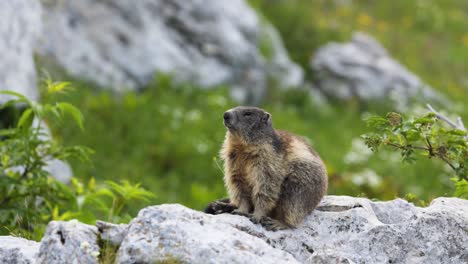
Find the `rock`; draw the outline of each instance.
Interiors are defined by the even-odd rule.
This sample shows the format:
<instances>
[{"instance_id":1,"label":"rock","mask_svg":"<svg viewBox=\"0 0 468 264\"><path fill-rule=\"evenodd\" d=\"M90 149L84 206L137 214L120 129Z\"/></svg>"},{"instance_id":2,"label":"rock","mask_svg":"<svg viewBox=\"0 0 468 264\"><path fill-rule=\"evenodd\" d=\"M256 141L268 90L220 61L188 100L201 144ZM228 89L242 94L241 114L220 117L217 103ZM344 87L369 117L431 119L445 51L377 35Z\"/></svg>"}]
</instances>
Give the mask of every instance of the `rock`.
<instances>
[{"instance_id":1,"label":"rock","mask_svg":"<svg viewBox=\"0 0 468 264\"><path fill-rule=\"evenodd\" d=\"M36 75L33 57L34 46L41 31L41 8L40 3L36 0L10 0L6 1L0 1L0 15L1 19L0 28L0 52L1 56L0 63L0 90L11 90L23 94L32 100L38 100L38 92L36 88ZM0 96L0 105L12 98L2 94Z\"/></svg>"},{"instance_id":2,"label":"rock","mask_svg":"<svg viewBox=\"0 0 468 264\"><path fill-rule=\"evenodd\" d=\"M100 239L101 239L110 243L110 245L115 246L119 246L122 242L124 238L127 234L128 229L128 225L124 224L114 224L102 221L96 221L96 225L100 234Z\"/></svg>"},{"instance_id":3,"label":"rock","mask_svg":"<svg viewBox=\"0 0 468 264\"><path fill-rule=\"evenodd\" d=\"M410 72L402 65L391 57L382 45L368 35L361 33L355 33L350 42L344 43L330 43L318 49L316 53L311 59L310 65L316 76L316 83L319 89L328 96L341 99L346 99L354 97L363 100L367 100L380 99L389 97L398 103L405 105L411 98L421 97L424 99L434 100L442 103L446 103L446 99L420 80L417 76Z\"/></svg>"},{"instance_id":4,"label":"rock","mask_svg":"<svg viewBox=\"0 0 468 264\"><path fill-rule=\"evenodd\" d=\"M296 229L273 232L253 223L245 217L227 214L217 215L209 215L175 204L167 204L145 208L127 225L118 225L97 221L98 228L80 223L75 220L67 222L51 222L41 243L36 263L96 263L99 250L97 239L115 246L120 246L117 252L116 263L305 263L429 263L468 263L468 201L456 198L437 198L426 208L417 207L401 199L384 202L374 202L368 199L343 196L326 196L318 208ZM37 243L18 238L8 237L0 237L0 263L33 263L38 249ZM21 262L24 258L29 261Z\"/></svg>"},{"instance_id":5,"label":"rock","mask_svg":"<svg viewBox=\"0 0 468 264\"><path fill-rule=\"evenodd\" d=\"M66 0L64 1L49 1L44 6L45 35L39 46L40 54L53 59L73 75L91 80L102 86L118 90L141 87L149 83L156 73L170 73L179 81L189 81L208 88L225 84L230 85L232 96L241 101L258 102L265 92L269 77L279 81L282 86L296 86L302 84L303 74L302 69L290 61L279 36L272 26L261 20L249 6L242 0L221 1L215 0L152 0L136 1L116 0L112 1L84 0L78 1Z\"/></svg>"},{"instance_id":6,"label":"rock","mask_svg":"<svg viewBox=\"0 0 468 264\"><path fill-rule=\"evenodd\" d=\"M34 241L30 241L22 238L10 236L0 236L0 263L5 264L35 264L35 258L38 252L39 248L39 243Z\"/></svg>"},{"instance_id":7,"label":"rock","mask_svg":"<svg viewBox=\"0 0 468 264\"><path fill-rule=\"evenodd\" d=\"M298 263L291 255L279 249L273 248L263 239L242 229L252 225L246 218L235 216L224 216L216 217L192 210L179 205L162 205L143 209L134 220L130 223L127 235L124 239L117 253L117 263L163 263L167 261L180 261L184 263ZM222 221L224 219L232 219L232 222Z\"/></svg>"},{"instance_id":8,"label":"rock","mask_svg":"<svg viewBox=\"0 0 468 264\"><path fill-rule=\"evenodd\" d=\"M177 205L164 205L145 208L139 214L129 225L128 232L119 249L117 259L117 263L154 262L169 260L177 260L190 263L292 263L296 262L305 263L468 263L468 252L465 247L468 243L468 201L455 198L439 198L434 200L429 207L421 208L400 199L386 202L373 202L367 199L342 196L326 196L322 202L318 210L314 211L298 229L272 232L252 223L245 217L225 214L216 216L208 215Z\"/></svg>"},{"instance_id":9,"label":"rock","mask_svg":"<svg viewBox=\"0 0 468 264\"><path fill-rule=\"evenodd\" d=\"M51 221L48 226L45 234L41 241L40 249L38 254L37 263L43 264L64 263L98 263L99 247L97 244L97 236L98 232L96 227L84 224L74 220L66 222L58 221Z\"/></svg>"}]
</instances>

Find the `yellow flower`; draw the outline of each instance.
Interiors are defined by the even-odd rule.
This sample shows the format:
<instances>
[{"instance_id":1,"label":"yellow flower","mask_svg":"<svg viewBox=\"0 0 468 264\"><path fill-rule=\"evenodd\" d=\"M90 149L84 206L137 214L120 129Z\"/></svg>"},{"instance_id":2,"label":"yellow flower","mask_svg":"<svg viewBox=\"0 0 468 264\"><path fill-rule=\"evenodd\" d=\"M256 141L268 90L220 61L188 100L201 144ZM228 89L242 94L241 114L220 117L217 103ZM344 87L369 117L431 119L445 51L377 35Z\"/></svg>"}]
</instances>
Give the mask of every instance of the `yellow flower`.
<instances>
[{"instance_id":1,"label":"yellow flower","mask_svg":"<svg viewBox=\"0 0 468 264\"><path fill-rule=\"evenodd\" d=\"M360 13L357 19L358 23L362 26L368 26L372 24L372 17L369 16L369 15L361 13L361 15Z\"/></svg>"},{"instance_id":2,"label":"yellow flower","mask_svg":"<svg viewBox=\"0 0 468 264\"><path fill-rule=\"evenodd\" d=\"M379 22L377 25L377 29L380 31L385 32L387 29L387 24L384 22Z\"/></svg>"},{"instance_id":3,"label":"yellow flower","mask_svg":"<svg viewBox=\"0 0 468 264\"><path fill-rule=\"evenodd\" d=\"M407 28L411 27L413 23L412 22L411 18L407 16L402 19L402 23L405 28Z\"/></svg>"},{"instance_id":4,"label":"yellow flower","mask_svg":"<svg viewBox=\"0 0 468 264\"><path fill-rule=\"evenodd\" d=\"M465 34L464 34L462 38L462 42L465 47L468 47L468 33L467 33Z\"/></svg>"}]
</instances>

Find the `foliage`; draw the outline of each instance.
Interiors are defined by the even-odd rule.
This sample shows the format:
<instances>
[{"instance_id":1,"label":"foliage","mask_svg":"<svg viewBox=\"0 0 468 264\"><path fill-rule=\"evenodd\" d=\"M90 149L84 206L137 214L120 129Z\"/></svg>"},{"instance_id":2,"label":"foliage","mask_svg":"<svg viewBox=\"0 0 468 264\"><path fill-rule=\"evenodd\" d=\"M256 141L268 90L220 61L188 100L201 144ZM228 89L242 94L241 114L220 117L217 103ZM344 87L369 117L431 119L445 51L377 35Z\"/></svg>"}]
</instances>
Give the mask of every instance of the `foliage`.
<instances>
[{"instance_id":1,"label":"foliage","mask_svg":"<svg viewBox=\"0 0 468 264\"><path fill-rule=\"evenodd\" d=\"M438 159L442 161L451 168L456 176L454 179L456 186L455 195L461 197L468 198L468 147L467 132L462 130L447 127L442 125L435 113L430 113L424 116L416 118L406 118L402 115L394 112L389 112L385 117L375 116L368 118L366 122L373 132L365 135L363 137L368 147L377 152L381 146L387 146L397 151L399 151L404 162L414 163L420 155L432 159Z\"/></svg>"},{"instance_id":2,"label":"foliage","mask_svg":"<svg viewBox=\"0 0 468 264\"><path fill-rule=\"evenodd\" d=\"M12 233L27 237L38 238L43 232L46 224L51 220L64 220L76 218L85 222L92 222L98 217L117 222L130 219L128 216L119 216L130 200L147 200L153 195L136 185L131 185L127 181L123 181L119 184L108 180L105 184L97 184L92 178L85 187L78 179L72 179L72 185L68 186L54 179L47 169L47 163L53 159L64 160L75 159L81 162L89 161L89 156L93 150L82 146L73 146L65 147L50 139L47 130L41 120L48 120L53 123L61 123L65 120L70 120L83 130L83 117L80 111L71 104L66 102L46 103L42 104L29 100L23 95L10 91L0 91L4 95L8 95L13 98L0 107L4 108L22 105L24 109L15 126L0 129L0 216L1 234ZM60 93L64 93L71 88L68 83L55 83L49 80L46 83L46 96L53 96Z\"/></svg>"},{"instance_id":3,"label":"foliage","mask_svg":"<svg viewBox=\"0 0 468 264\"><path fill-rule=\"evenodd\" d=\"M222 86L210 91L193 85L177 83L167 76L159 76L141 92L125 92L117 95L108 89L98 89L91 84L77 80L73 81L76 91L73 95L65 95L58 98L80 107L87 121L88 132L82 133L75 129L71 121L65 121L64 125L54 130L59 139L68 144L79 144L91 146L96 150L91 167L77 161L71 161L76 175L88 180L93 177L97 180L133 179L157 195L152 203L180 203L192 208L201 209L210 201L226 196L223 180L221 161L217 159L226 131L222 123L222 113L238 104L229 99L228 90ZM451 192L452 184L443 182L432 188L433 182L439 182L444 170L428 161L419 163L412 167L402 167L388 161L388 157L383 155L369 156L359 164L346 162L345 156L353 150L352 142L367 130L362 125L360 105L353 101L343 103L338 106L325 106L314 103L306 90L279 90L271 89L262 107L272 113L274 126L307 137L326 163L330 177L329 194L359 195L388 200L412 192L425 200ZM360 177L363 171L377 178L377 183L369 182L367 178L358 185L355 178ZM369 107L385 113L387 108L380 109L381 102ZM427 175L423 182L419 177L422 171Z\"/></svg>"}]
</instances>

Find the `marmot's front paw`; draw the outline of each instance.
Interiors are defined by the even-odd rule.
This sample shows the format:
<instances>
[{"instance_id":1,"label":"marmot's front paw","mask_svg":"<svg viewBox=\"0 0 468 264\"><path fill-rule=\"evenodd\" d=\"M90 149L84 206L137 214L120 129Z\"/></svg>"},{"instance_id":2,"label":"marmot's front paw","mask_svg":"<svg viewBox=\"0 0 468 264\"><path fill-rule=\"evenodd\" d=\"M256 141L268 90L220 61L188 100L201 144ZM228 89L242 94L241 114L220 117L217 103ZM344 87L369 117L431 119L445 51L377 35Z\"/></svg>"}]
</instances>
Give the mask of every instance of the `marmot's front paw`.
<instances>
[{"instance_id":1,"label":"marmot's front paw","mask_svg":"<svg viewBox=\"0 0 468 264\"><path fill-rule=\"evenodd\" d=\"M225 213L230 213L234 211L237 207L229 203L224 202L220 201L216 201L211 203L205 208L204 212L209 214L213 214L215 215Z\"/></svg>"}]
</instances>

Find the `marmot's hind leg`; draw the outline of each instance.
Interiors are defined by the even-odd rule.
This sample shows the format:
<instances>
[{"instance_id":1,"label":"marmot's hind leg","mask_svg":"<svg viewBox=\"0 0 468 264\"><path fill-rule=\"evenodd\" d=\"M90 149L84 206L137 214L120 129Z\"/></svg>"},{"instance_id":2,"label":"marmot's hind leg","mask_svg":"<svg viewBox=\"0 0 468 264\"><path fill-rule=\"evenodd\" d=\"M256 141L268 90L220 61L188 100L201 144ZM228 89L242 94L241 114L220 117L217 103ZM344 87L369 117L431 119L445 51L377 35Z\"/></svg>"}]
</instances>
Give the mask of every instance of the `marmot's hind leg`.
<instances>
[{"instance_id":1,"label":"marmot's hind leg","mask_svg":"<svg viewBox=\"0 0 468 264\"><path fill-rule=\"evenodd\" d=\"M213 215L225 213L230 213L236 209L238 208L234 205L230 203L230 199L228 198L224 198L212 202L209 204L207 206L204 210L205 213L209 214L213 214Z\"/></svg>"}]
</instances>

